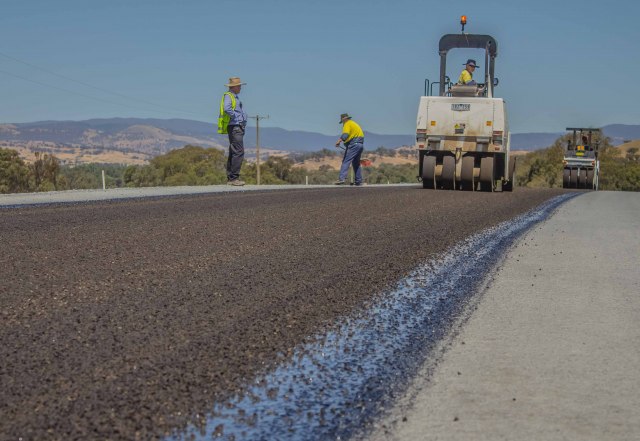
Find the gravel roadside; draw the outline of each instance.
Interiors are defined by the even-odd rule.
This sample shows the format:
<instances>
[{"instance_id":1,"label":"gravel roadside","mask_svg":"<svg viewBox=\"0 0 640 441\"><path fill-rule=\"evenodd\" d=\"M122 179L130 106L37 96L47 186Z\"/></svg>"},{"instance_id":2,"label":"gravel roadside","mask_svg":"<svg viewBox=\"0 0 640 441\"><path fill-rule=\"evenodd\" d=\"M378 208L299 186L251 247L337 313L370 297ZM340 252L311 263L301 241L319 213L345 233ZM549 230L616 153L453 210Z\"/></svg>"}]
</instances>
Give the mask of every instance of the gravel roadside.
<instances>
[{"instance_id":1,"label":"gravel roadside","mask_svg":"<svg viewBox=\"0 0 640 441\"><path fill-rule=\"evenodd\" d=\"M258 372L265 371L309 335L355 309L424 260L439 253L473 233L524 212L561 192L557 190L524 190L501 194L423 191L414 187L390 188L329 189L231 193L142 200L100 202L66 206L25 207L0 210L0 278L2 285L0 300L0 439L147 439L159 437L191 421L199 421L212 403L238 391Z\"/></svg>"}]
</instances>

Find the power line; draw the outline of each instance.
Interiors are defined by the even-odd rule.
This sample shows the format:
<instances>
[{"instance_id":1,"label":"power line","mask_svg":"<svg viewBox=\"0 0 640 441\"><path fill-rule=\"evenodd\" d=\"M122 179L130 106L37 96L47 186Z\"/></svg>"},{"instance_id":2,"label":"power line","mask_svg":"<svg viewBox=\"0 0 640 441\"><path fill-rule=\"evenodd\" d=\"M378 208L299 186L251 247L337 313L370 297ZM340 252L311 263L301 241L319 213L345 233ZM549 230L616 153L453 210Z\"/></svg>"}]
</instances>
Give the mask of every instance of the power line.
<instances>
[{"instance_id":1,"label":"power line","mask_svg":"<svg viewBox=\"0 0 640 441\"><path fill-rule=\"evenodd\" d=\"M0 51L0 55L6 58L20 63L30 67L47 73L69 81L74 82L93 89L129 100L135 101L156 107L173 112L177 112L194 116L201 117L198 114L188 111L170 108L148 101L105 89L58 73L17 58L4 53ZM31 80L26 79L29 81L36 82ZM11 75L18 77L12 74L8 74ZM42 82L37 84L43 84Z\"/></svg>"},{"instance_id":2,"label":"power line","mask_svg":"<svg viewBox=\"0 0 640 441\"><path fill-rule=\"evenodd\" d=\"M0 70L0 73L29 82L61 91L72 94L77 95L89 99L111 104L125 107L137 110L142 110L166 115L166 112L158 111L160 110L146 109L132 106L125 104L96 97L88 95L78 92L63 88L24 77L2 70Z\"/></svg>"}]
</instances>

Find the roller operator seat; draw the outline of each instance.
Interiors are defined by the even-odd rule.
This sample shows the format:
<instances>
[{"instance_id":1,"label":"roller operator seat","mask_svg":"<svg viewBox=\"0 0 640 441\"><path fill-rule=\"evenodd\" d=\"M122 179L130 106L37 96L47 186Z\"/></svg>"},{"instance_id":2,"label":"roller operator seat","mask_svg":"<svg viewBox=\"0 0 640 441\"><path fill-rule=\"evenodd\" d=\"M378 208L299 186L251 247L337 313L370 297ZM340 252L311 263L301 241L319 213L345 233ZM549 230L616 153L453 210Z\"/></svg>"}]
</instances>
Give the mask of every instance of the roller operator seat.
<instances>
[{"instance_id":1,"label":"roller operator seat","mask_svg":"<svg viewBox=\"0 0 640 441\"><path fill-rule=\"evenodd\" d=\"M452 97L476 97L481 96L484 90L483 88L477 85L469 85L455 84L451 86L449 91Z\"/></svg>"}]
</instances>

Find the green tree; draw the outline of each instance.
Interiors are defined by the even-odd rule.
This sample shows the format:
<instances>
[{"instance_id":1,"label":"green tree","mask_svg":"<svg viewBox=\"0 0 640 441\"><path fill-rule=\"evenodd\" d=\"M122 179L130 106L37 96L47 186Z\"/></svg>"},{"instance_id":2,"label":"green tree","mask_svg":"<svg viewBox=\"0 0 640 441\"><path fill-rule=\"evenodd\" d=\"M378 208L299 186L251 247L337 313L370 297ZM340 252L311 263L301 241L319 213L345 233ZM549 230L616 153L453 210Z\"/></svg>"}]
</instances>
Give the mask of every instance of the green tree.
<instances>
[{"instance_id":1,"label":"green tree","mask_svg":"<svg viewBox=\"0 0 640 441\"><path fill-rule=\"evenodd\" d=\"M375 151L374 149L373 153L379 156L382 156L395 157L397 153L396 150L392 149L385 148L384 146L379 146Z\"/></svg>"},{"instance_id":2,"label":"green tree","mask_svg":"<svg viewBox=\"0 0 640 441\"><path fill-rule=\"evenodd\" d=\"M564 149L568 140L573 136L568 134L557 139L551 147L529 153L523 157L518 157L516 172L516 184L521 186L536 187L562 187L562 180ZM634 151L624 157L617 148L612 145L609 139L598 134L593 139L594 144L598 142L598 158L600 162L599 189L607 190L640 191L640 165L636 159Z\"/></svg>"},{"instance_id":3,"label":"green tree","mask_svg":"<svg viewBox=\"0 0 640 441\"><path fill-rule=\"evenodd\" d=\"M538 150L517 158L515 181L517 186L538 187L562 187L562 170L563 148L562 143L566 142L564 137L557 140L554 145L546 149Z\"/></svg>"},{"instance_id":4,"label":"green tree","mask_svg":"<svg viewBox=\"0 0 640 441\"><path fill-rule=\"evenodd\" d=\"M164 155L158 156L151 160L149 165L141 166L130 166L125 169L122 177L124 185L134 187L185 185L206 185L221 184L226 182L226 162L224 152L214 148L205 149L198 146L188 145L181 149L173 150Z\"/></svg>"},{"instance_id":5,"label":"green tree","mask_svg":"<svg viewBox=\"0 0 640 441\"><path fill-rule=\"evenodd\" d=\"M124 172L124 185L128 187L144 187L157 186L162 184L162 177L159 170L150 165L139 166L133 165L135 166L128 166Z\"/></svg>"},{"instance_id":6,"label":"green tree","mask_svg":"<svg viewBox=\"0 0 640 441\"><path fill-rule=\"evenodd\" d=\"M226 182L225 166L226 162L223 151L213 148L206 149L196 146L188 145L181 149L173 150L166 154L152 159L150 165L160 173L162 185L203 185L220 184Z\"/></svg>"},{"instance_id":7,"label":"green tree","mask_svg":"<svg viewBox=\"0 0 640 441\"><path fill-rule=\"evenodd\" d=\"M39 152L35 152L35 161L30 166L31 176L34 181L36 191L52 191L58 189L58 177L60 170L60 162L56 157L50 154Z\"/></svg>"},{"instance_id":8,"label":"green tree","mask_svg":"<svg viewBox=\"0 0 640 441\"><path fill-rule=\"evenodd\" d=\"M92 164L70 165L61 166L60 173L60 179L64 178L66 181L65 187L61 187L60 182L57 188L76 189L87 189L102 188L102 171L105 170L105 179L107 188L122 187L124 184L124 173L127 166L119 164L110 164L90 163Z\"/></svg>"},{"instance_id":9,"label":"green tree","mask_svg":"<svg viewBox=\"0 0 640 441\"><path fill-rule=\"evenodd\" d=\"M29 168L20 157L17 151L10 149L6 149L0 148L0 193L14 193L30 191L30 173Z\"/></svg>"},{"instance_id":10,"label":"green tree","mask_svg":"<svg viewBox=\"0 0 640 441\"><path fill-rule=\"evenodd\" d=\"M599 158L601 162L600 167L600 188L604 190L640 191L640 165L633 155L628 155L622 156L616 148L610 145L606 145L604 149L601 149Z\"/></svg>"},{"instance_id":11,"label":"green tree","mask_svg":"<svg viewBox=\"0 0 640 441\"><path fill-rule=\"evenodd\" d=\"M283 157L278 157L270 156L263 166L268 170L269 170L280 180L284 182L288 182L292 169L293 161L287 158Z\"/></svg>"},{"instance_id":12,"label":"green tree","mask_svg":"<svg viewBox=\"0 0 640 441\"><path fill-rule=\"evenodd\" d=\"M256 163L251 163L245 161L242 166L240 174L243 181L244 181L248 184L253 185L257 183L257 176ZM270 185L278 185L287 183L276 176L271 168L262 163L260 168L261 172L261 184Z\"/></svg>"},{"instance_id":13,"label":"green tree","mask_svg":"<svg viewBox=\"0 0 640 441\"><path fill-rule=\"evenodd\" d=\"M364 177L366 182L372 184L401 183L417 183L417 179L418 169L416 164L401 164L397 165L393 164L382 164L377 167L364 167L363 169Z\"/></svg>"}]
</instances>

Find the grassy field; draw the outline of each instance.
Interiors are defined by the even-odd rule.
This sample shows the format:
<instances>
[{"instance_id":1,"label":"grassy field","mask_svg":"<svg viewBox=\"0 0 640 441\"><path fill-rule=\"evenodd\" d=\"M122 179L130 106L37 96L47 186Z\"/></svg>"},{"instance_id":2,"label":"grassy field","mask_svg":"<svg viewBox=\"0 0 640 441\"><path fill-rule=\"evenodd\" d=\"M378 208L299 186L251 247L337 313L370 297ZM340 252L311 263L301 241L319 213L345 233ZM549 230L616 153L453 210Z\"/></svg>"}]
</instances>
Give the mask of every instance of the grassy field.
<instances>
[{"instance_id":1,"label":"grassy field","mask_svg":"<svg viewBox=\"0 0 640 441\"><path fill-rule=\"evenodd\" d=\"M37 147L23 146L8 146L5 148L10 148L17 151L22 159L29 163L34 162L36 153L41 152L51 154L60 160L61 164L68 164L72 165L81 164L96 164L94 163L109 164L140 165L148 163L152 156L144 153L132 151L131 152L118 150L106 149L98 149L74 147L64 147L53 145L42 144ZM6 147L1 145L0 148Z\"/></svg>"}]
</instances>

